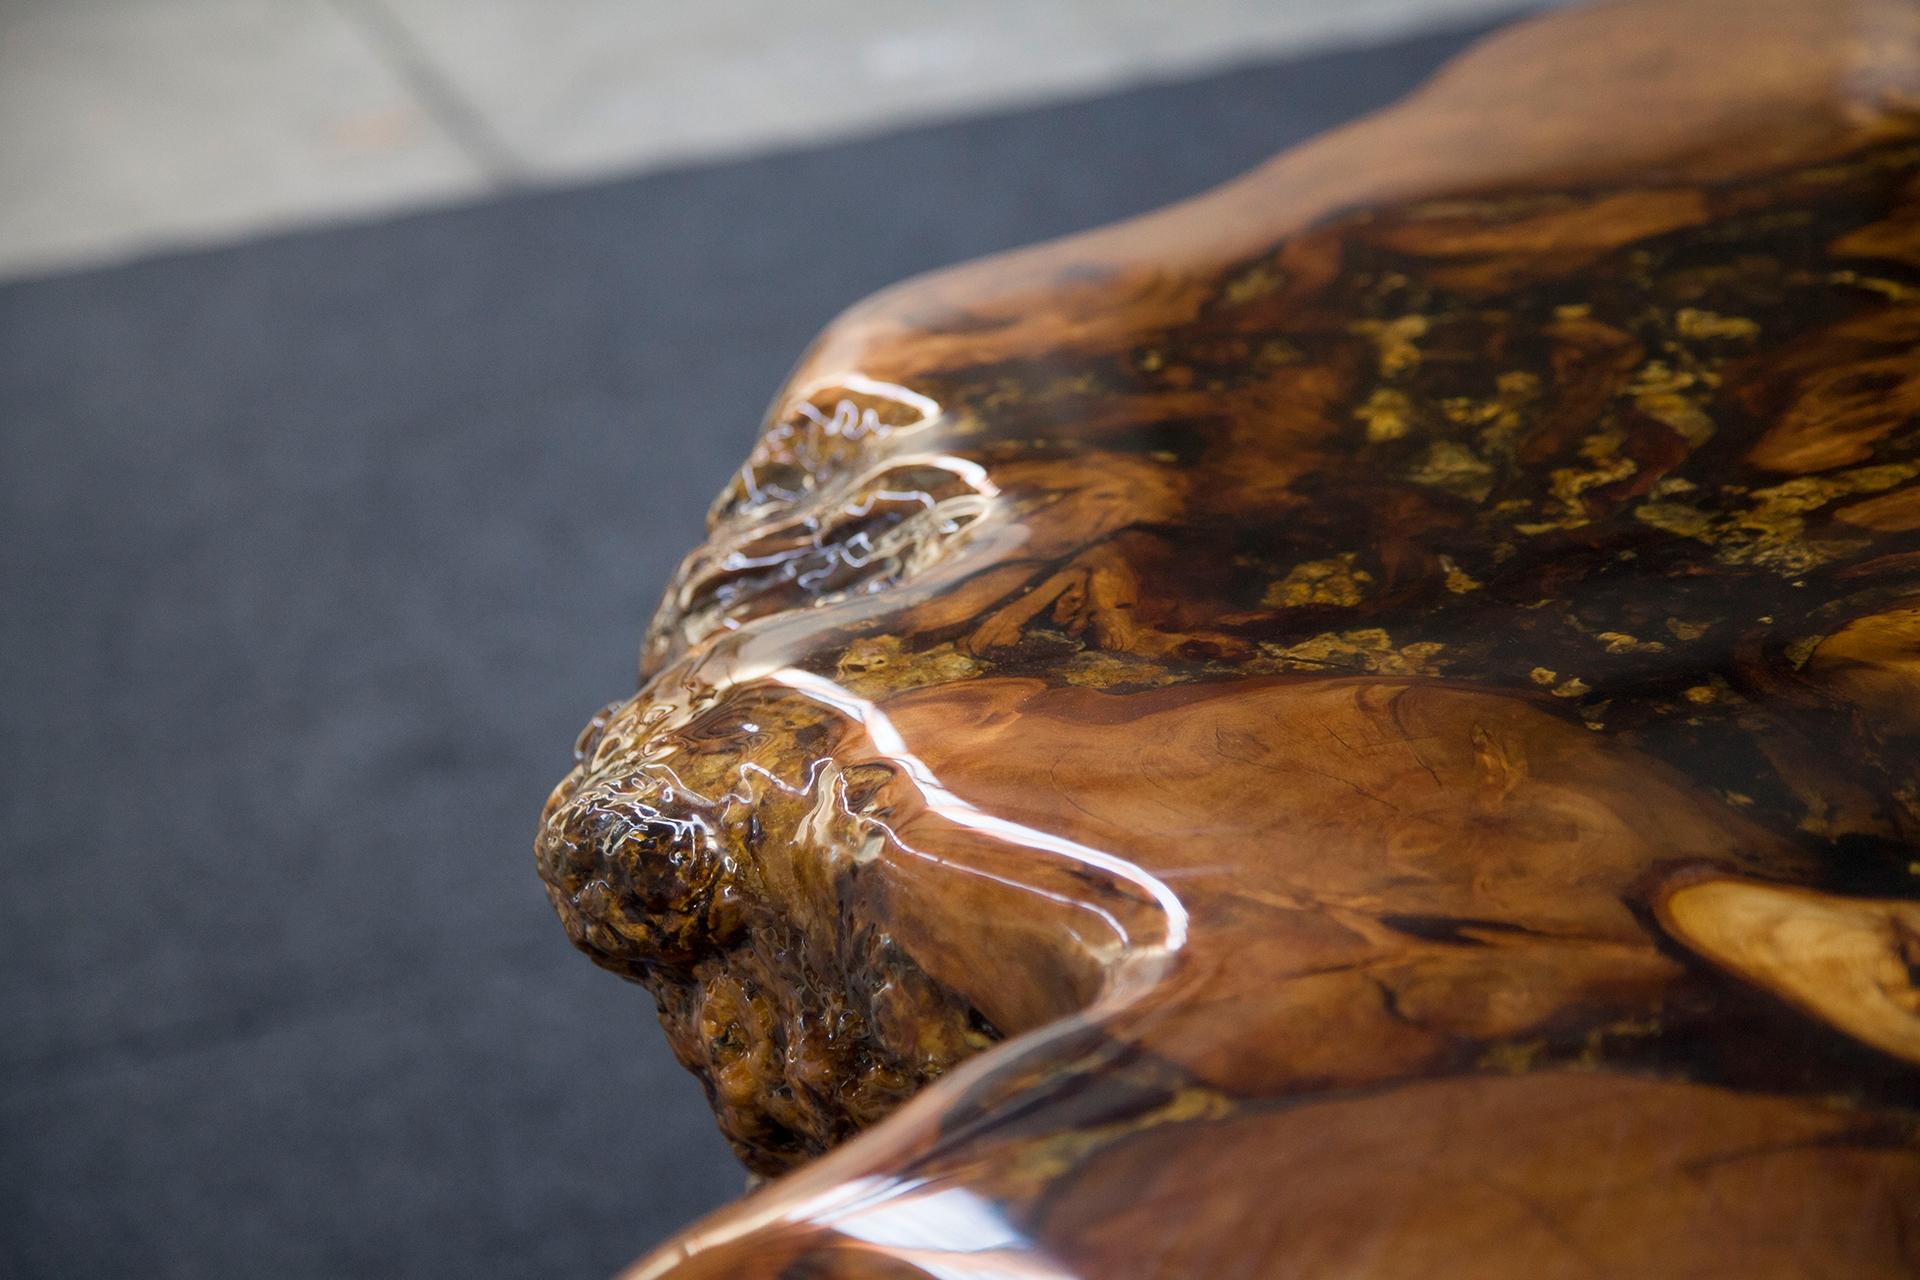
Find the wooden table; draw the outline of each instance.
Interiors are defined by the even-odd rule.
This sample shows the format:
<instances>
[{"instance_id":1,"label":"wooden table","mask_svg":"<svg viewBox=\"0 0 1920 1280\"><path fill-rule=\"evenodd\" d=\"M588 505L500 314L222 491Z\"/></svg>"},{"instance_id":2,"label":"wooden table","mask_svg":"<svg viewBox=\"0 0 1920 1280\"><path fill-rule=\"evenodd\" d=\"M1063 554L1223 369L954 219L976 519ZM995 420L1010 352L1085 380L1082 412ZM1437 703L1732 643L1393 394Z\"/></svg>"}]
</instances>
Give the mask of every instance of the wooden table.
<instances>
[{"instance_id":1,"label":"wooden table","mask_svg":"<svg viewBox=\"0 0 1920 1280\"><path fill-rule=\"evenodd\" d=\"M842 316L805 356L648 633L639 694L596 718L544 818L539 864L567 930L595 961L649 987L677 1055L707 1083L723 1132L770 1184L637 1265L634 1276L715 1277L1896 1277L1920 1273L1920 7L1862 0L1698 0L1568 10L1498 34L1396 108L1295 149L1226 188L1143 219L908 282ZM633 1141L645 1101L631 1098L609 1120ZM619 1063L604 1063L593 1087L619 1098Z\"/></svg>"}]
</instances>

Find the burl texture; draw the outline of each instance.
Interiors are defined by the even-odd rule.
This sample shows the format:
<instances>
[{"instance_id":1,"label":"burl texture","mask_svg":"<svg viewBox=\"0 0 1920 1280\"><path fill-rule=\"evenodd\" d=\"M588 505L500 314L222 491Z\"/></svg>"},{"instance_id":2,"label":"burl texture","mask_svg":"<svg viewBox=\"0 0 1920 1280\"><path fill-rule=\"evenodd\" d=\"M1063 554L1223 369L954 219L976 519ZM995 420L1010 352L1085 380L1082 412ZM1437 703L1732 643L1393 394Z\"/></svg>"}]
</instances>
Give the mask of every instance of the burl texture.
<instances>
[{"instance_id":1,"label":"burl texture","mask_svg":"<svg viewBox=\"0 0 1920 1280\"><path fill-rule=\"evenodd\" d=\"M706 1083L724 1133L768 1185L637 1264L640 1277L1743 1277L1920 1275L1920 7L1895 0L1698 0L1569 10L1501 33L1397 108L1285 154L1232 186L1144 219L909 282L843 315L806 355L647 634L639 693L595 718L543 821L539 865L566 929L597 962L650 988L678 1057Z\"/></svg>"}]
</instances>

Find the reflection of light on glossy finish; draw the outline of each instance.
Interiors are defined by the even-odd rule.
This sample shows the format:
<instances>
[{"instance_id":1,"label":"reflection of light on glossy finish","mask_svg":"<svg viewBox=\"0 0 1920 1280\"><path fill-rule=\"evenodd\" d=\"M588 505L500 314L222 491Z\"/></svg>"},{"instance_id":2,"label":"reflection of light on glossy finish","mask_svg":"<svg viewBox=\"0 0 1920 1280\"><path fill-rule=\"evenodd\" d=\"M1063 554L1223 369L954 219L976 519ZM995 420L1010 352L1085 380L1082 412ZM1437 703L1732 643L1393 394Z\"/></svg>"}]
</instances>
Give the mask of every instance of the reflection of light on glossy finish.
<instances>
[{"instance_id":1,"label":"reflection of light on glossy finish","mask_svg":"<svg viewBox=\"0 0 1920 1280\"><path fill-rule=\"evenodd\" d=\"M924 1179L894 1179L874 1176L853 1178L795 1202L773 1206L728 1230L720 1240L742 1231L778 1226L806 1228L874 1247L885 1256L913 1266L933 1280L1077 1280L1076 1274L1049 1258L988 1199L959 1185L934 1186ZM677 1251L632 1274L629 1280L650 1280L716 1242L693 1236Z\"/></svg>"},{"instance_id":2,"label":"reflection of light on glossy finish","mask_svg":"<svg viewBox=\"0 0 1920 1280\"><path fill-rule=\"evenodd\" d=\"M772 672L767 679L800 692L836 709L862 725L878 751L908 774L933 811L957 825L986 834L1011 844L1061 856L1098 869L1145 891L1161 909L1165 923L1165 935L1157 942L1140 943L1120 931L1134 955L1142 958L1170 955L1185 945L1189 915L1177 895L1157 878L1124 858L979 810L944 787L930 769L910 748L883 710L830 681L795 667Z\"/></svg>"},{"instance_id":3,"label":"reflection of light on glossy finish","mask_svg":"<svg viewBox=\"0 0 1920 1280\"><path fill-rule=\"evenodd\" d=\"M815 609L841 598L901 586L941 557L970 527L993 513L1000 491L979 462L945 453L915 453L891 456L807 499L788 493L752 519L734 518L727 538L716 537L712 549L695 552L681 568L682 583L672 599L678 611L676 642L691 646L715 632L736 632L764 614L769 591L792 585L807 593L807 607ZM765 509L771 502L750 465L739 473L742 487L754 509ZM908 510L893 523L874 532L861 525L888 505ZM649 646L663 652L669 637L660 631ZM916 472L937 472L947 479L932 484ZM947 481L958 482L959 492L949 491ZM857 571L850 580L840 575L845 570Z\"/></svg>"},{"instance_id":4,"label":"reflection of light on glossy finish","mask_svg":"<svg viewBox=\"0 0 1920 1280\"><path fill-rule=\"evenodd\" d=\"M1064 856L1085 865L1096 866L1144 890L1161 909L1165 929L1160 940L1138 940L1123 920L1099 902L1045 890L1030 882L991 873L918 848L891 825L869 814L843 813L883 832L900 852L965 874L974 875L1097 917L1107 928L1112 940L1099 943L1068 927L1072 936L1116 974L1123 963L1127 977L1151 978L1158 970L1157 962L1184 945L1188 922L1186 908L1167 886L1134 864L1079 843L982 812L941 785L929 767L912 752L884 712L836 684L798 669L784 668L760 677L799 693L861 724L876 748L912 780L931 811L960 827L985 833L1005 843ZM755 801L753 778L793 797L817 792L816 821L832 801L839 769L829 757L810 760L804 778L790 782L754 762L743 762L736 771L734 784L721 794L706 794L689 784L664 757L670 752L632 763L633 776L655 779L657 804L670 804L676 792L685 803L710 812L727 803L751 808ZM690 838L697 832L708 849L718 851L717 833L703 817L672 819L653 804L628 805L614 800L603 782L582 787L577 799L591 795L597 807L624 817L613 842L650 823L670 829L676 837ZM757 726L743 721L742 731L757 732Z\"/></svg>"},{"instance_id":5,"label":"reflection of light on glossy finish","mask_svg":"<svg viewBox=\"0 0 1920 1280\"><path fill-rule=\"evenodd\" d=\"M941 407L934 399L897 384L856 373L844 373L814 384L798 393L798 398L803 401L830 386L900 403L918 412L924 422L940 415Z\"/></svg>"},{"instance_id":6,"label":"reflection of light on glossy finish","mask_svg":"<svg viewBox=\"0 0 1920 1280\"><path fill-rule=\"evenodd\" d=\"M952 1186L916 1195L925 1183L911 1181L890 1187L879 1200L865 1200L848 1212L817 1220L843 1235L877 1245L939 1253L983 1253L1022 1243L1023 1238L998 1208L963 1187ZM884 1184L881 1179L862 1179L856 1181Z\"/></svg>"}]
</instances>

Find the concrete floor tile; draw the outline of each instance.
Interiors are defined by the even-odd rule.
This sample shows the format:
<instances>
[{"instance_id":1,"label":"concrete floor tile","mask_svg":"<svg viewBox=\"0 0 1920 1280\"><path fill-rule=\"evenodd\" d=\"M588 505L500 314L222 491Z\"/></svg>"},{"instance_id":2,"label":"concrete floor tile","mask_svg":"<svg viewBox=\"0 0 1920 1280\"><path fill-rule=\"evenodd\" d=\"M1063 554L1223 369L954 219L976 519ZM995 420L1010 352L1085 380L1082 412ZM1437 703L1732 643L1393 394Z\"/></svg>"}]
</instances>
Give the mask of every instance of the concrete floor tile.
<instances>
[{"instance_id":1,"label":"concrete floor tile","mask_svg":"<svg viewBox=\"0 0 1920 1280\"><path fill-rule=\"evenodd\" d=\"M17 0L0 8L0 274L33 272L100 255L116 256L221 239L255 229L475 192L486 186L481 168L443 131L371 40L327 0Z\"/></svg>"},{"instance_id":2,"label":"concrete floor tile","mask_svg":"<svg viewBox=\"0 0 1920 1280\"><path fill-rule=\"evenodd\" d=\"M949 5L882 0L706 0L569 0L564 6L521 0L16 0L0 6L0 278L300 224L460 199L509 185L570 182L1097 93L1219 67L1524 11L1564 0L1058 0L975 0Z\"/></svg>"},{"instance_id":3,"label":"concrete floor tile","mask_svg":"<svg viewBox=\"0 0 1920 1280\"><path fill-rule=\"evenodd\" d=\"M662 0L574 0L562 11L520 0L367 0L382 5L529 173L547 178L574 178L690 157L750 150L1091 92L1221 64L1537 7L1540 0L1193 0L1175 6L1143 0L971 0L965 5L905 4L883 0L822 0L802 7L773 0L725 0L696 6Z\"/></svg>"}]
</instances>

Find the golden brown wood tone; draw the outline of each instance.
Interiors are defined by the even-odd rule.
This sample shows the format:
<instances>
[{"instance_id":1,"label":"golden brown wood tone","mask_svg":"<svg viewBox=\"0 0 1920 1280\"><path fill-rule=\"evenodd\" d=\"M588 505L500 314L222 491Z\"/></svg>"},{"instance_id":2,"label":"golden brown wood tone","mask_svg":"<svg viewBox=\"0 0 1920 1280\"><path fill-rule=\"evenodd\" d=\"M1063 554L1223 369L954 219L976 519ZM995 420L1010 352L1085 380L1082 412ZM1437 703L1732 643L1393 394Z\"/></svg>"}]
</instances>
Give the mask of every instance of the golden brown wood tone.
<instances>
[{"instance_id":1,"label":"golden brown wood tone","mask_svg":"<svg viewBox=\"0 0 1920 1280\"><path fill-rule=\"evenodd\" d=\"M783 1176L639 1265L635 1275L689 1277L1887 1277L1920 1275L1920 8L1890 0L1702 0L1570 11L1500 34L1396 109L1293 151L1226 189L1145 219L905 284L843 316L805 358L648 635L639 695L597 718L545 816L539 863L567 929L595 960L650 987L676 1052L708 1085L722 1128L754 1170Z\"/></svg>"}]
</instances>

